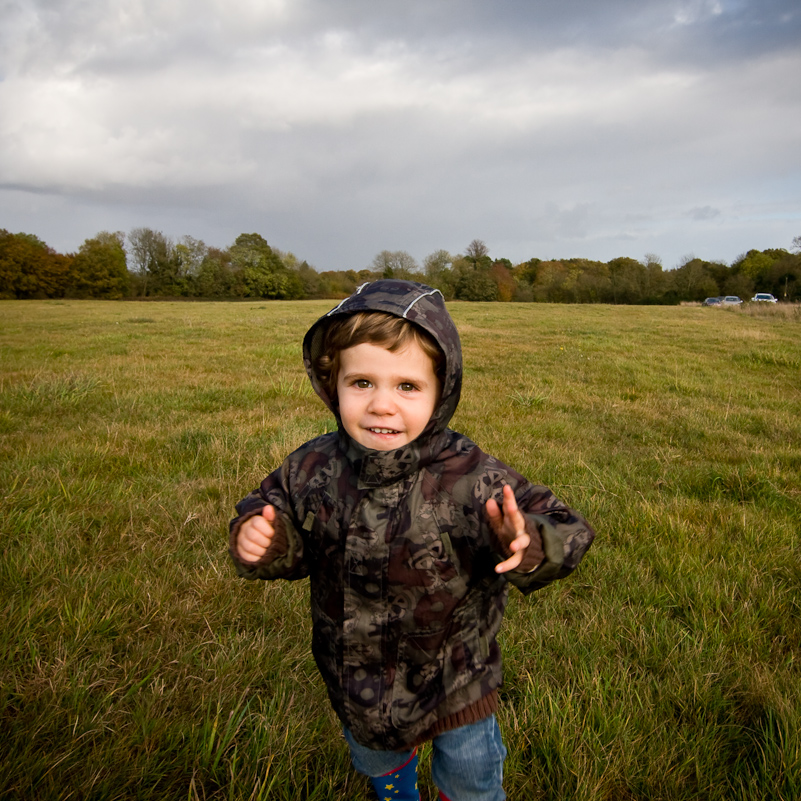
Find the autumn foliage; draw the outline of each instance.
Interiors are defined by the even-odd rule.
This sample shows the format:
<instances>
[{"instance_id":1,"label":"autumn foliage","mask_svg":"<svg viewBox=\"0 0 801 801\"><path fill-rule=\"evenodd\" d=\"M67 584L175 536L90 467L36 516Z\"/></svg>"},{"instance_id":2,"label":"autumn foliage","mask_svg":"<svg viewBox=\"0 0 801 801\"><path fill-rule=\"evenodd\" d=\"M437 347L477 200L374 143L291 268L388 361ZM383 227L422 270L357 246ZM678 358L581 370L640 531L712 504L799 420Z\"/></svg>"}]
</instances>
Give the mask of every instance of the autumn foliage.
<instances>
[{"instance_id":1,"label":"autumn foliage","mask_svg":"<svg viewBox=\"0 0 801 801\"><path fill-rule=\"evenodd\" d=\"M472 301L638 304L671 304L702 301L711 296L737 295L747 301L755 292L769 292L782 301L801 301L801 237L793 241L794 254L784 249L750 250L729 264L687 256L677 268L665 271L658 257L648 253L642 261L623 256L604 262L582 258L548 259L533 258L515 265L508 258L490 258L488 247L480 240L473 240L461 255L439 250L424 258L422 266L406 251L381 251L367 267L318 272L310 264L272 246L258 233L241 234L225 249L209 247L202 241L186 236L176 243L162 233L148 228L135 228L127 234L102 232L82 244L77 253L61 255L34 235L0 230L0 298L13 299L70 297L112 299L129 297L302 299L345 297L366 281L390 277L424 282L441 290L446 299Z\"/></svg>"}]
</instances>

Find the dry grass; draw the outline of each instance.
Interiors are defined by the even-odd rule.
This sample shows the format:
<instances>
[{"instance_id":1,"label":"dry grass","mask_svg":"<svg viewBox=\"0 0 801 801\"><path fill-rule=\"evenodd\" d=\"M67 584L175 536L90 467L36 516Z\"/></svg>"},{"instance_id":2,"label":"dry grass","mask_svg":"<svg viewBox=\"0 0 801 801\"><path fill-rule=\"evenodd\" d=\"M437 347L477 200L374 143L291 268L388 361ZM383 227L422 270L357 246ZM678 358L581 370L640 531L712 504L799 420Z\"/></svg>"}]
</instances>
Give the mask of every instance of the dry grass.
<instances>
[{"instance_id":1,"label":"dry grass","mask_svg":"<svg viewBox=\"0 0 801 801\"><path fill-rule=\"evenodd\" d=\"M234 504L299 443L332 427L330 415L308 389L300 358L301 333L329 306L324 302L207 304L67 302L0 303L0 470L4 543L0 574L2 598L0 798L352 799L368 797L364 781L350 770L346 750L310 656L305 584L253 584L236 580L225 555L226 525ZM509 750L507 792L517 799L787 800L801 796L801 703L797 698L801 661L801 471L800 316L780 306L721 310L697 308L452 304L463 337L467 386L454 426L588 515L600 536L577 574L529 599L513 596L503 634L506 665L501 720ZM425 759L421 786L433 798Z\"/></svg>"}]
</instances>

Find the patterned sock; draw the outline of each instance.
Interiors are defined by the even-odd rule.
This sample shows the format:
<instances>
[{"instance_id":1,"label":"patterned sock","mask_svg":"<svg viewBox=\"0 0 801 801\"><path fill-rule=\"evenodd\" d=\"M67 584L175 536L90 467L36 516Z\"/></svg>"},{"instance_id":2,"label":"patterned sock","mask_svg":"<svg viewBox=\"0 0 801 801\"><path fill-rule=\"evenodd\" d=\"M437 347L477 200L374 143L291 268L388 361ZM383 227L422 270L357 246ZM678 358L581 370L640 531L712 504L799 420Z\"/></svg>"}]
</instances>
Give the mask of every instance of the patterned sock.
<instances>
[{"instance_id":1,"label":"patterned sock","mask_svg":"<svg viewBox=\"0 0 801 801\"><path fill-rule=\"evenodd\" d=\"M418 753L416 748L410 759L397 769L380 777L370 779L380 801L420 801L417 783Z\"/></svg>"}]
</instances>

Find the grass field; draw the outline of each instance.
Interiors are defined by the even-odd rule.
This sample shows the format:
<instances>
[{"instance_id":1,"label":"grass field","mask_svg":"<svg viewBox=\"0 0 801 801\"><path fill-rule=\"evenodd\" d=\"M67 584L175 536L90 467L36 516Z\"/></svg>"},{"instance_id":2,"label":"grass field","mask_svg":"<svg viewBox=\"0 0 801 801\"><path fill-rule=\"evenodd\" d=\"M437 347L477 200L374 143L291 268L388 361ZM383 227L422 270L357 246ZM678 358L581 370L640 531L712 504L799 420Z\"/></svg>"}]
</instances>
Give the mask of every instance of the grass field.
<instances>
[{"instance_id":1,"label":"grass field","mask_svg":"<svg viewBox=\"0 0 801 801\"><path fill-rule=\"evenodd\" d=\"M0 302L0 465L2 534L0 660L0 799L368 799L365 781L354 773L310 655L306 583L251 583L236 579L225 550L232 506L303 441L332 428L333 419L309 388L301 365L300 337L330 302L213 303L37 302ZM584 513L598 529L597 541L574 576L526 599L513 593L503 634L506 680L499 717L509 751L506 786L510 799L789 801L801 798L801 318L797 310L483 304L451 304L465 351L466 389L453 426ZM421 780L424 798L434 798L424 756Z\"/></svg>"}]
</instances>

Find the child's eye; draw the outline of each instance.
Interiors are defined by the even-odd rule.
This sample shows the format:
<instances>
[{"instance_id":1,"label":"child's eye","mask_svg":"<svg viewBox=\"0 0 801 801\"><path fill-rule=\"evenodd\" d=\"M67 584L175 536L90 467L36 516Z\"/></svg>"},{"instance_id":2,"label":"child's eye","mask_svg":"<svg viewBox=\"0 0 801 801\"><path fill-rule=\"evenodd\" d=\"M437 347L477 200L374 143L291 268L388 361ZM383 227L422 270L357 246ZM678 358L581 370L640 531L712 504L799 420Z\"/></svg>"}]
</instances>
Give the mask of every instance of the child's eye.
<instances>
[{"instance_id":1,"label":"child's eye","mask_svg":"<svg viewBox=\"0 0 801 801\"><path fill-rule=\"evenodd\" d=\"M359 388L365 389L370 387L370 382L365 379L358 379L354 381L354 385Z\"/></svg>"},{"instance_id":2,"label":"child's eye","mask_svg":"<svg viewBox=\"0 0 801 801\"><path fill-rule=\"evenodd\" d=\"M412 392L418 388L413 384L408 382L404 382L400 384L400 389L404 392Z\"/></svg>"}]
</instances>

